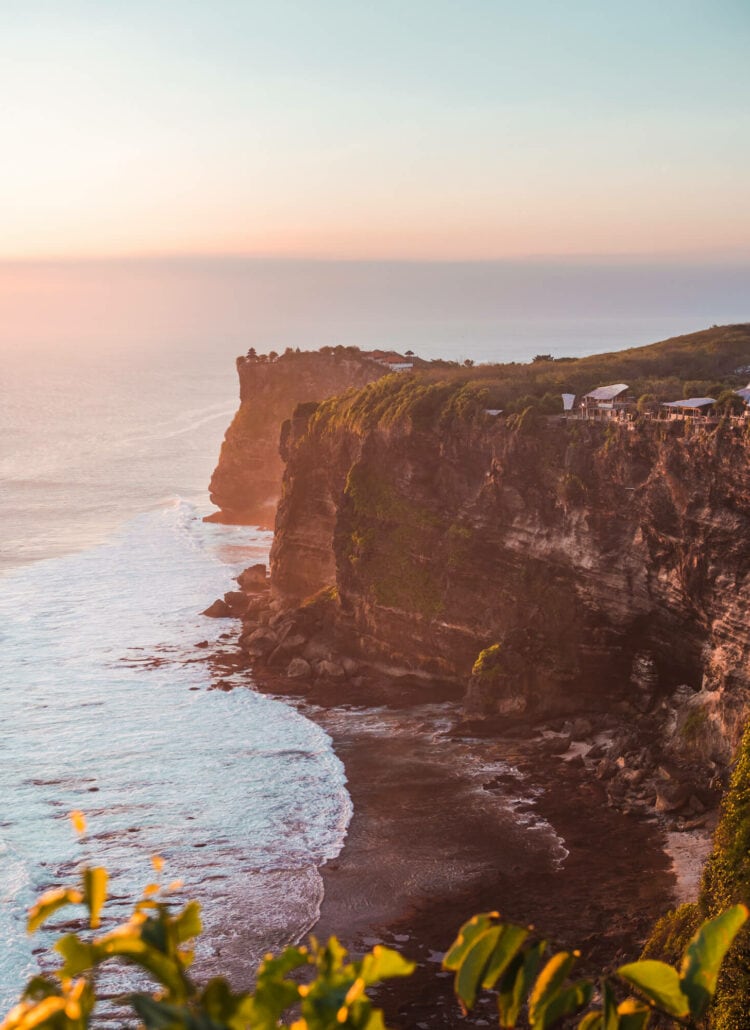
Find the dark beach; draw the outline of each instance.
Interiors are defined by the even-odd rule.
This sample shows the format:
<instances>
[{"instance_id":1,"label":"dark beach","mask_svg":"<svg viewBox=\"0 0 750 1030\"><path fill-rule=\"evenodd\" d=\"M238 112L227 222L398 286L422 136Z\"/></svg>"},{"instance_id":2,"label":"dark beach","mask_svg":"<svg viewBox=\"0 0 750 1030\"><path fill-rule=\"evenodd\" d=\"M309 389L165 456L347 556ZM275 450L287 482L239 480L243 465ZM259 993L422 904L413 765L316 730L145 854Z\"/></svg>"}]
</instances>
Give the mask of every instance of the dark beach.
<instances>
[{"instance_id":1,"label":"dark beach","mask_svg":"<svg viewBox=\"0 0 750 1030\"><path fill-rule=\"evenodd\" d=\"M392 982L377 993L389 1025L396 1027L440 1027L462 1022L496 1021L492 1010L463 1018L453 997L451 976L441 971L440 960L462 923L476 912L497 909L507 918L534 925L553 944L582 950L581 971L592 975L636 956L655 919L673 904L674 878L659 824L607 807L603 787L578 766L540 752L530 727L508 737L463 735L455 702L445 696L428 705L386 690L374 708L358 696L341 705L328 692L300 698L284 682L266 682L260 689L290 699L328 731L346 771L354 812L342 853L322 868L325 891L320 917L312 932L322 939L334 933L355 956L381 941L420 963L417 973L408 980Z\"/></svg>"}]
</instances>

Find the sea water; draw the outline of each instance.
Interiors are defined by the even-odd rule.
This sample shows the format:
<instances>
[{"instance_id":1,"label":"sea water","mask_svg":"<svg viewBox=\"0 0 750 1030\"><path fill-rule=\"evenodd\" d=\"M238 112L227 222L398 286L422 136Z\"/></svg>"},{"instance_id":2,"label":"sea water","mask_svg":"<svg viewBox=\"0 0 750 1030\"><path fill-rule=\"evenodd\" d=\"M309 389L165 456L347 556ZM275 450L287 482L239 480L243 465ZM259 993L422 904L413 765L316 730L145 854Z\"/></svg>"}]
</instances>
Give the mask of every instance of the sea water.
<instances>
[{"instance_id":1,"label":"sea water","mask_svg":"<svg viewBox=\"0 0 750 1030\"><path fill-rule=\"evenodd\" d=\"M341 849L351 812L344 772L326 733L290 706L247 689L215 691L209 655L237 624L200 615L212 600L234 586L233 578L245 565L266 559L272 534L263 530L205 524L206 486L223 432L236 405L236 382L231 360L219 363L208 353L175 362L139 355L73 355L34 366L27 355L5 356L0 461L0 510L4 561L0 582L0 941L0 1010L13 1003L26 979L46 964L38 950L52 941L53 934L25 935L26 910L41 890L74 883L81 861L105 864L111 873L111 920L126 917L129 902L152 877L151 855L164 857L166 880L185 880L179 898L200 898L206 930L197 957L203 973L220 968L239 983L248 982L261 953L300 937L315 923L322 898L321 865ZM78 841L67 818L76 808L87 814L88 832Z\"/></svg>"}]
</instances>

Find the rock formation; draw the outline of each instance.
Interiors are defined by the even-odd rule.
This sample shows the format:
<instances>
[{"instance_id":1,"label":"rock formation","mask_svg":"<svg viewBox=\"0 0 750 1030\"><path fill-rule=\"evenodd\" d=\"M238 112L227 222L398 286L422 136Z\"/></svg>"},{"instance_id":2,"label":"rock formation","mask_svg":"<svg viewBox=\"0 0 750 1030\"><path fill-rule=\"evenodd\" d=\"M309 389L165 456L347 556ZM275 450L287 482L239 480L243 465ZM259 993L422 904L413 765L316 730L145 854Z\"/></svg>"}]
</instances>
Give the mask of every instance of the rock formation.
<instances>
[{"instance_id":1,"label":"rock formation","mask_svg":"<svg viewBox=\"0 0 750 1030\"><path fill-rule=\"evenodd\" d=\"M287 432L283 450L287 463L272 555L271 588L276 610L289 611L328 588L328 621L339 626L355 657L466 684L468 710L487 715L573 713L627 703L641 713L683 683L692 688L686 709L672 719L672 734L706 759L726 762L741 733L750 697L750 443L738 428L696 429L688 423L603 425L559 418L495 420L485 414L480 392L472 386L427 385L390 379L300 413Z\"/></svg>"},{"instance_id":2,"label":"rock formation","mask_svg":"<svg viewBox=\"0 0 750 1030\"><path fill-rule=\"evenodd\" d=\"M282 423L290 417L298 404L323 399L352 387L360 387L384 374L387 370L356 348L337 347L315 352L287 352L271 360L264 355L237 358L237 366L240 383L240 406L225 436L218 463L210 483L211 500L220 510L207 520L237 524L272 524L280 493L283 465L279 453L279 438Z\"/></svg>"}]
</instances>

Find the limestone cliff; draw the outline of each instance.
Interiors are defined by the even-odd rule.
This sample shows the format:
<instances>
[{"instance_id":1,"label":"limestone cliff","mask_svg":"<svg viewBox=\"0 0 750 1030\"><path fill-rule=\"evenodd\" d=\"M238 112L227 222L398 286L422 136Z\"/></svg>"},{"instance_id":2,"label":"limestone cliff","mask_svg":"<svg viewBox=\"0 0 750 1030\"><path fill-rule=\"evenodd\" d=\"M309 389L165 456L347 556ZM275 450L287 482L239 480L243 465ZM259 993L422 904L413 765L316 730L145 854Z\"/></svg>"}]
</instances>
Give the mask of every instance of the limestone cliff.
<instances>
[{"instance_id":1,"label":"limestone cliff","mask_svg":"<svg viewBox=\"0 0 750 1030\"><path fill-rule=\"evenodd\" d=\"M240 524L272 523L280 491L283 466L279 453L279 438L281 426L299 403L321 400L354 386L360 387L384 374L386 369L354 348L327 348L314 352L288 352L272 359L263 355L237 358L237 367L240 384L240 407L226 433L217 465L210 483L211 500L221 510L208 520Z\"/></svg>"},{"instance_id":2,"label":"limestone cliff","mask_svg":"<svg viewBox=\"0 0 750 1030\"><path fill-rule=\"evenodd\" d=\"M288 610L324 588L335 588L335 618L359 656L469 684L468 705L473 711L546 713L610 707L623 699L648 707L653 695L687 683L695 692L673 732L725 762L741 733L750 697L750 444L742 430L726 426L700 431L685 423L608 426L557 418L499 420L485 414L483 396L475 387L388 380L297 415L285 440L286 469L272 556L272 591L278 606Z\"/></svg>"}]
</instances>

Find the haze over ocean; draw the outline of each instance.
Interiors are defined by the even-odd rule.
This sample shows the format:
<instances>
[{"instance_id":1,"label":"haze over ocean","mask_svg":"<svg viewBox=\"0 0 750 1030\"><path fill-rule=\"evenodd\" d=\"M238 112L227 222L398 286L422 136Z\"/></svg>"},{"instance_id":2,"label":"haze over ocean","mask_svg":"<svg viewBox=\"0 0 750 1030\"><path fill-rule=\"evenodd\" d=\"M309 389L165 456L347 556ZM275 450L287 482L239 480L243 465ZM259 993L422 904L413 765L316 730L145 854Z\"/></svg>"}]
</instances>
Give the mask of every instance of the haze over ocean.
<instances>
[{"instance_id":1,"label":"haze over ocean","mask_svg":"<svg viewBox=\"0 0 750 1030\"><path fill-rule=\"evenodd\" d=\"M213 356L212 375L225 373L235 355L251 345L263 350L336 344L414 349L423 356L484 361L530 360L537 351L574 356L644 344L711 325L750 320L750 261L742 260L539 259L478 262L367 261L321 261L227 257L184 257L95 261L0 263L0 353L43 350L77 354L108 351L162 353L191 351Z\"/></svg>"}]
</instances>

